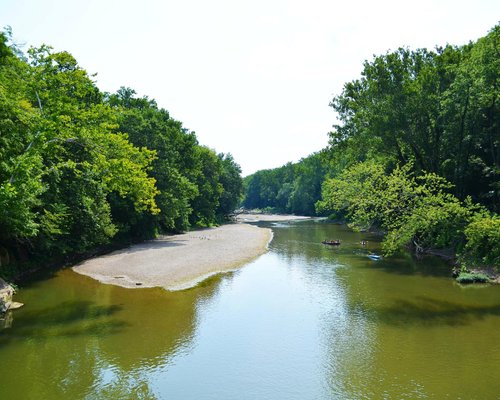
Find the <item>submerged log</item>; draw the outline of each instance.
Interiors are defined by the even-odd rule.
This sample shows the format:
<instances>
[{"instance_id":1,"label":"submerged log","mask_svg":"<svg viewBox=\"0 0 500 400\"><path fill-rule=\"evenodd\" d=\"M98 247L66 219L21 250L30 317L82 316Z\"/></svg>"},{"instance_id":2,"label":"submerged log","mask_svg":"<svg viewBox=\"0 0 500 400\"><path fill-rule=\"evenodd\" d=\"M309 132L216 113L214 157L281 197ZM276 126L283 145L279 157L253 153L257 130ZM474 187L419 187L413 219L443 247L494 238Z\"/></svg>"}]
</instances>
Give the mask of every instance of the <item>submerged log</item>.
<instances>
[{"instance_id":1,"label":"submerged log","mask_svg":"<svg viewBox=\"0 0 500 400\"><path fill-rule=\"evenodd\" d=\"M23 303L12 301L9 307L9 310L13 310L21 308L23 305L24 307L24 303Z\"/></svg>"}]
</instances>

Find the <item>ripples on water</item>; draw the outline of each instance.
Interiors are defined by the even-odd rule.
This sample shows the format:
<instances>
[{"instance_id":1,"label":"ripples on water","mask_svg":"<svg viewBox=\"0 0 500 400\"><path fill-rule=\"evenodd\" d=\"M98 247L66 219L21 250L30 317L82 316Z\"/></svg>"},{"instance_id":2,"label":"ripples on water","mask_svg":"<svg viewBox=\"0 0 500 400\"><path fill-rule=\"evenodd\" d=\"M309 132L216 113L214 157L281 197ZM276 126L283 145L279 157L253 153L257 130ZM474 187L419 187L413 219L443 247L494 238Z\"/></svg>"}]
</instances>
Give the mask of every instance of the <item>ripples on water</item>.
<instances>
[{"instance_id":1,"label":"ripples on water","mask_svg":"<svg viewBox=\"0 0 500 400\"><path fill-rule=\"evenodd\" d=\"M367 253L380 251L377 237L352 232L342 226L312 221L305 222L271 224L275 234L269 252L239 271L212 278L193 289L172 293L157 289L130 290L101 284L66 269L49 278L26 284L17 296L28 305L14 314L11 328L0 331L0 399L301 399L413 399L420 398L500 399L500 286L462 288L447 277L447 266L433 257L416 264L408 254L379 261L368 260ZM341 247L322 246L321 239L342 239ZM367 249L359 244L362 238L368 240Z\"/></svg>"}]
</instances>

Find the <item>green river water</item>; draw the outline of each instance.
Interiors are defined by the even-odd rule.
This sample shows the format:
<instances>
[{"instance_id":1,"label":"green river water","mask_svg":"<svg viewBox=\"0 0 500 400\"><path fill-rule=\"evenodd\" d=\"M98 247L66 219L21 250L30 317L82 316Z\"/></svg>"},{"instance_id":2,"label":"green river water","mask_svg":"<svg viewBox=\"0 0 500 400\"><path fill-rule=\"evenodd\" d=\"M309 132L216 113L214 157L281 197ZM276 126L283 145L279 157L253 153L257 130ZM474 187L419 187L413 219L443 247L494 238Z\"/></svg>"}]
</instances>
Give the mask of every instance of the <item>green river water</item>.
<instances>
[{"instance_id":1,"label":"green river water","mask_svg":"<svg viewBox=\"0 0 500 400\"><path fill-rule=\"evenodd\" d=\"M373 399L500 399L500 286L460 286L447 276L446 267L439 259L429 258L417 263L408 254L373 262L365 256L367 251L379 251L378 237L352 232L345 227L317 221L271 224L275 236L268 252L240 270L212 278L192 289L176 292L153 289L130 290L102 284L68 270L24 284L15 298L27 305L12 313L11 327L0 330L0 399L181 399L246 400ZM337 249L319 243L326 238L343 240ZM361 239L368 239L368 250L359 245Z\"/></svg>"}]
</instances>

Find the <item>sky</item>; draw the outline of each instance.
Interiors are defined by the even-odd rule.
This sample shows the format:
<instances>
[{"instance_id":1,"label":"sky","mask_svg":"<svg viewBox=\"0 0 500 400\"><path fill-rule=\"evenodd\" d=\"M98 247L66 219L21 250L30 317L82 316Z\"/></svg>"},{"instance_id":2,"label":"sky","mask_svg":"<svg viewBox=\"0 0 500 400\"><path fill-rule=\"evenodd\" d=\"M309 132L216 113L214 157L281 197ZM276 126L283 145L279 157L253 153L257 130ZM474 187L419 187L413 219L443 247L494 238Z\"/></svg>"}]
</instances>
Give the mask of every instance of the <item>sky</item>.
<instances>
[{"instance_id":1,"label":"sky","mask_svg":"<svg viewBox=\"0 0 500 400\"><path fill-rule=\"evenodd\" d=\"M28 46L50 45L57 51L69 51L90 74L98 73L94 79L102 91L114 92L122 86L131 87L140 95L154 99L189 130L195 131L200 143L221 152L232 154L246 175L261 169L274 168L300 159L325 147L336 116L329 104L334 96L340 94L345 83L360 77L363 61L403 46L413 49L447 44L462 45L485 35L500 20L500 1L496 0L422 0L416 1L256 0L249 1L227 0L79 0L0 0L0 28L11 25L16 43Z\"/></svg>"}]
</instances>

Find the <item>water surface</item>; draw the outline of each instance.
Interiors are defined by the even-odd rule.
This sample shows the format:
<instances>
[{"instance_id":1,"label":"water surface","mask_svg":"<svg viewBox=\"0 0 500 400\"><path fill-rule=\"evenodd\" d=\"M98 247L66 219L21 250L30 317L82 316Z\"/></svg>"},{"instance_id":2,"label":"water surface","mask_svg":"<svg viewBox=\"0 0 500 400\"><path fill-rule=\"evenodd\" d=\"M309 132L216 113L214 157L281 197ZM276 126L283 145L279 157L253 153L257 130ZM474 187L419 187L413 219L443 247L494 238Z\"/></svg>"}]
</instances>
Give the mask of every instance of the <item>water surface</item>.
<instances>
[{"instance_id":1,"label":"water surface","mask_svg":"<svg viewBox=\"0 0 500 400\"><path fill-rule=\"evenodd\" d=\"M448 277L446 264L432 257L416 263L408 254L374 262L366 257L368 251L379 252L379 238L351 231L342 226L319 222L306 222L271 224L275 234L269 252L239 271L215 277L190 290L170 293L160 289L133 290L101 284L66 269L48 278L27 283L16 297L27 305L14 313L11 328L0 330L0 399L301 399L500 399L500 286L461 287ZM342 239L341 247L322 246L321 239ZM367 249L359 244L361 239L368 239Z\"/></svg>"}]
</instances>

